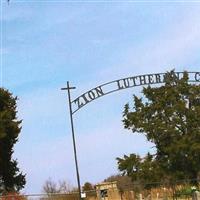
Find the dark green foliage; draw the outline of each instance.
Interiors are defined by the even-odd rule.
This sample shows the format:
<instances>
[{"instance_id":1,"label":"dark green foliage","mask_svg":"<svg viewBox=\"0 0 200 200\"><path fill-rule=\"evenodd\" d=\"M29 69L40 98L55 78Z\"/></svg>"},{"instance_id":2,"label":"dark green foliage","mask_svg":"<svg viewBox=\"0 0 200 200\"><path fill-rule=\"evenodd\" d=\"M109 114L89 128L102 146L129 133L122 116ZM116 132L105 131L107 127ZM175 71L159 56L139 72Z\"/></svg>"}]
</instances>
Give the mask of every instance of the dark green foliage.
<instances>
[{"instance_id":1,"label":"dark green foliage","mask_svg":"<svg viewBox=\"0 0 200 200\"><path fill-rule=\"evenodd\" d=\"M0 193L4 193L18 191L24 187L25 183L25 175L22 174L17 166L17 161L12 158L14 144L17 142L19 133L21 129L20 124L21 124L21 120L17 120L16 102L17 98L18 97L13 97L11 93L4 89L0 88Z\"/></svg>"},{"instance_id":2,"label":"dark green foliage","mask_svg":"<svg viewBox=\"0 0 200 200\"><path fill-rule=\"evenodd\" d=\"M154 142L157 151L155 155L153 156L148 155L143 159L135 155L126 156L122 159L118 158L119 169L126 174L130 176L134 179L138 179L148 181L148 182L161 181L168 179L172 180L179 179L196 179L200 170L200 106L199 102L200 96L200 85L192 85L188 83L188 75L185 71L183 78L176 77L174 72L172 71L165 76L165 84L158 88L154 88L148 87L143 89L144 99L134 96L133 100L134 104L133 108L131 110L129 104L126 104L123 116L124 127L133 131L133 133L138 132L145 135L148 141Z\"/></svg>"},{"instance_id":3,"label":"dark green foliage","mask_svg":"<svg viewBox=\"0 0 200 200\"><path fill-rule=\"evenodd\" d=\"M117 158L118 162L118 166L119 170L123 172L123 176L124 175L131 177L134 184L131 185L137 186L137 185L146 189L157 186L160 179L163 175L163 174L152 155L148 154L147 155L146 157L142 159L139 155L131 154L130 156L126 156L125 154L124 158Z\"/></svg>"}]
</instances>

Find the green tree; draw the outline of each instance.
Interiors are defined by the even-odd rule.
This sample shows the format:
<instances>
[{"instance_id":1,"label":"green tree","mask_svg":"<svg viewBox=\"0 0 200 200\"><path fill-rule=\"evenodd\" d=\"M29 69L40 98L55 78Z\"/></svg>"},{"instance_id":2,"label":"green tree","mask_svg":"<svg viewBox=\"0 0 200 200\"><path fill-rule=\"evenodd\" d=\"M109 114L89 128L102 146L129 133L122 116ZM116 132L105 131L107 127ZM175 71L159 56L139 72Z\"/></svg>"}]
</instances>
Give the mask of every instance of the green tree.
<instances>
[{"instance_id":1,"label":"green tree","mask_svg":"<svg viewBox=\"0 0 200 200\"><path fill-rule=\"evenodd\" d=\"M143 159L135 155L126 156L122 159L118 158L119 170L135 178L135 176L141 177L141 174L135 173L135 170L137 173L137 167L142 168L150 175L146 177L149 181L153 180L148 166L153 164L153 168L157 166L158 179L163 180L163 176L170 178L171 180L178 179L196 179L200 170L200 106L199 102L200 96L200 86L197 84L188 84L188 74L186 71L182 78L177 77L173 71L170 72L165 75L165 83L161 87L153 88L149 86L143 89L144 98L140 98L134 95L133 100L133 108L130 109L130 105L126 103L123 115L123 121L125 129L131 129L133 133L140 133L145 135L148 141L153 142L156 148L156 154L150 159L150 155Z\"/></svg>"},{"instance_id":2,"label":"green tree","mask_svg":"<svg viewBox=\"0 0 200 200\"><path fill-rule=\"evenodd\" d=\"M7 90L0 88L0 193L15 192L17 192L24 187L26 181L25 180L25 175L21 173L18 167L17 168L18 163L17 160L13 159L12 156L14 151L13 149L14 145L18 140L18 136L20 132L21 128L20 125L22 121L21 120L17 120L17 114L16 105L17 97L13 97L11 93Z\"/></svg>"},{"instance_id":3,"label":"green tree","mask_svg":"<svg viewBox=\"0 0 200 200\"><path fill-rule=\"evenodd\" d=\"M156 187L162 176L163 179L163 174L156 161L153 157L153 156L148 153L144 158L142 158L138 155L134 154L130 154L130 156L128 156L124 155L124 158L117 158L118 162L118 167L120 171L122 171L124 176L132 177L131 178L133 182L132 185L135 188L145 188L147 189L152 187Z\"/></svg>"}]
</instances>

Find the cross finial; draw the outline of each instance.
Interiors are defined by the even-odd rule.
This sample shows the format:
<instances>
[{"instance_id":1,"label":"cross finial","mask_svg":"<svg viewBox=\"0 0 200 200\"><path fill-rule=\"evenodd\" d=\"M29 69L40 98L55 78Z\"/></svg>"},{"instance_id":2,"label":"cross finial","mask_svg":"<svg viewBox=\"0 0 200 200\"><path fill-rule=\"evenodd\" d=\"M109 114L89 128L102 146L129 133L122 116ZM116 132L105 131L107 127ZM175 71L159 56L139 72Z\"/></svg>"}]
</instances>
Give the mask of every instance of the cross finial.
<instances>
[{"instance_id":1,"label":"cross finial","mask_svg":"<svg viewBox=\"0 0 200 200\"><path fill-rule=\"evenodd\" d=\"M61 88L61 90L65 90L76 89L76 87L70 87L69 82L68 80L67 83L67 87L63 88Z\"/></svg>"}]
</instances>

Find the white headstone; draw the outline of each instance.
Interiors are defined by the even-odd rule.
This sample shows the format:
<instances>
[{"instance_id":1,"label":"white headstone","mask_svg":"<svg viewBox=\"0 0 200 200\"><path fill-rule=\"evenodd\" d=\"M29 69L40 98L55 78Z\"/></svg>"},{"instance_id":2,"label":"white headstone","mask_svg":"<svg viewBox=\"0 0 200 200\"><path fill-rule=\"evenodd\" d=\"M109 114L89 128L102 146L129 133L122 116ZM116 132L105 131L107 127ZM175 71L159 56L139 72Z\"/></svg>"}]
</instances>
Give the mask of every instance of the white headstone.
<instances>
[{"instance_id":1,"label":"white headstone","mask_svg":"<svg viewBox=\"0 0 200 200\"><path fill-rule=\"evenodd\" d=\"M82 192L81 194L81 198L86 198L86 193Z\"/></svg>"}]
</instances>

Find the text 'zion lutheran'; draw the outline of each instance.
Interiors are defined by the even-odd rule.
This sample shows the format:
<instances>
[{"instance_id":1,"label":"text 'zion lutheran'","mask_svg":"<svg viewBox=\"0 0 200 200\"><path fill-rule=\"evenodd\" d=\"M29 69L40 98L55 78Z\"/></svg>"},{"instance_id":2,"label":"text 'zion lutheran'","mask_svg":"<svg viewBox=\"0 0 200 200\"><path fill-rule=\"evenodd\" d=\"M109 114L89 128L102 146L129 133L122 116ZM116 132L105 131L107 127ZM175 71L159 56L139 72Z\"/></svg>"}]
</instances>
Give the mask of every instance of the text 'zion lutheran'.
<instances>
[{"instance_id":1,"label":"text 'zion lutheran'","mask_svg":"<svg viewBox=\"0 0 200 200\"><path fill-rule=\"evenodd\" d=\"M146 85L157 84L164 83L166 80L166 74L168 73L157 73L155 74L150 74L135 76L117 80L115 81L109 82L100 86L97 87L81 95L73 101L71 103L77 108L75 108L73 113L88 103L100 97L110 93L113 92L132 87ZM188 72L189 78L188 82L200 82L200 72ZM175 72L172 74L174 78L179 79L183 78L184 72ZM111 86L113 87L108 87Z\"/></svg>"}]
</instances>

